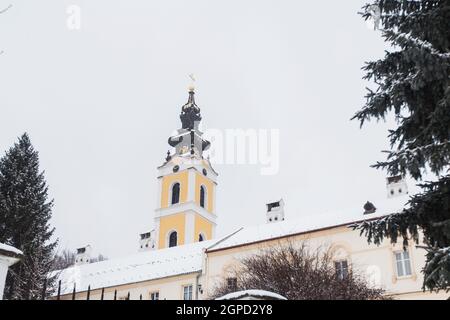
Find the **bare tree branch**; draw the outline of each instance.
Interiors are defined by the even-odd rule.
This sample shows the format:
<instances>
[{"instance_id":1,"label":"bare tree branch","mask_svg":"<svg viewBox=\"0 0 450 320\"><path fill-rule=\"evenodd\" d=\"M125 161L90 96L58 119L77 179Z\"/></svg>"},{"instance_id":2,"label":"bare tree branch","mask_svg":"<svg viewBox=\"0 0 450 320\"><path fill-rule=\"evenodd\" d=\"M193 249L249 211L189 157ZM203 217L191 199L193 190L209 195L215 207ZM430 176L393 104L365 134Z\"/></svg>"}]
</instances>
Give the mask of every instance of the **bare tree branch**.
<instances>
[{"instance_id":1,"label":"bare tree branch","mask_svg":"<svg viewBox=\"0 0 450 320\"><path fill-rule=\"evenodd\" d=\"M2 14L7 11L12 7L12 4L10 4L5 8L0 10L0 14ZM0 50L0 54L1 56L4 52L3 50Z\"/></svg>"},{"instance_id":2,"label":"bare tree branch","mask_svg":"<svg viewBox=\"0 0 450 320\"><path fill-rule=\"evenodd\" d=\"M7 7L1 10L0 9L0 14L1 14L9 10L12 6L12 4L9 4Z\"/></svg>"},{"instance_id":3,"label":"bare tree branch","mask_svg":"<svg viewBox=\"0 0 450 320\"><path fill-rule=\"evenodd\" d=\"M355 268L349 267L344 277L339 276L335 268L332 252L328 246L312 248L305 242L299 243L280 243L276 246L261 250L240 260L238 265L219 281L210 297L215 298L236 291L254 289L266 290L280 294L291 300L373 300L390 299L383 295L385 291L369 284L365 277L358 274Z\"/></svg>"}]
</instances>

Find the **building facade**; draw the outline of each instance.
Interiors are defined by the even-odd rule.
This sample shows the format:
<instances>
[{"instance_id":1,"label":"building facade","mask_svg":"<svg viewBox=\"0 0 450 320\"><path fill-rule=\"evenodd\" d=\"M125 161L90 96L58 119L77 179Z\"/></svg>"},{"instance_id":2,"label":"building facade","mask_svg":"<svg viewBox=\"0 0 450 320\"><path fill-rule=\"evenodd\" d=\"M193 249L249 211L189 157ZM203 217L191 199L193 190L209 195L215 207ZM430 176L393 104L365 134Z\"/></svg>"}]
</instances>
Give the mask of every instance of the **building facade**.
<instances>
[{"instance_id":1,"label":"building facade","mask_svg":"<svg viewBox=\"0 0 450 320\"><path fill-rule=\"evenodd\" d=\"M289 243L293 244L305 242L312 248L331 248L336 272L341 276L345 276L350 268L365 276L371 285L383 288L387 295L395 299L447 299L450 294L443 292L437 294L422 291L423 275L421 271L425 263L425 250L416 247L416 243L410 242L405 251L401 244L392 245L389 241L385 241L380 245L368 244L366 239L360 236L359 231L354 231L350 226L357 221L340 222L335 225L327 225L322 223L319 227L308 228L311 223L311 218L293 221L280 222L281 226L267 225L247 227L241 228L237 233L207 249L206 253L205 278L205 286L208 290L209 297L213 292L215 288L225 279L229 281L232 277L242 258L273 246L277 246Z\"/></svg>"},{"instance_id":2,"label":"building facade","mask_svg":"<svg viewBox=\"0 0 450 320\"><path fill-rule=\"evenodd\" d=\"M201 119L200 108L196 105L194 87L189 89L188 101L180 110L181 129L167 140L173 151L168 153L164 163L157 168L158 198L154 218L154 229L140 234L139 253L126 257L89 264L89 250L78 249L79 260L74 266L58 272L59 282L59 299L112 299L117 300L132 299L153 300L174 299L179 300L210 299L217 285L232 276L232 270L239 267L240 259L266 248L288 242L295 243L306 241L313 247L328 246L332 248L336 271L344 277L350 268L363 272L373 284L386 290L386 294L398 299L444 299L449 296L444 293L435 294L423 292L421 288L423 280L421 271L425 261L425 252L410 242L406 251L399 245L393 245L386 241L379 246L368 244L366 239L349 227L356 222L368 219L376 219L402 208L407 199L407 187L400 176L387 179L387 198L375 203L367 202L361 210L353 212L339 212L332 216L309 216L299 219L291 219L286 215L283 199L267 204L265 225L242 227L227 236L216 237L217 216L216 211L216 199L218 175L205 155L210 145L199 129Z\"/></svg>"}]
</instances>

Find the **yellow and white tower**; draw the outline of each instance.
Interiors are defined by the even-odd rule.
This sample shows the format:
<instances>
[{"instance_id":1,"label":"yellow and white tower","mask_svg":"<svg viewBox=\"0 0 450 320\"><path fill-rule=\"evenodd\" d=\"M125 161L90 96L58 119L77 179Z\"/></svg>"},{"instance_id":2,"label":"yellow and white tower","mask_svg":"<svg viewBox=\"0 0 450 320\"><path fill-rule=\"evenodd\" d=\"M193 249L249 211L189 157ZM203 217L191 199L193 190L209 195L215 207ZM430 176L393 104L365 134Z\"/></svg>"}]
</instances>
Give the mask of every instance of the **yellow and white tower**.
<instances>
[{"instance_id":1,"label":"yellow and white tower","mask_svg":"<svg viewBox=\"0 0 450 320\"><path fill-rule=\"evenodd\" d=\"M182 128L178 130L176 135L169 138L169 145L175 148L174 154L168 153L165 163L158 168L158 207L155 212L155 238L156 248L161 249L174 246L212 239L215 235L216 220L215 205L217 181L218 174L213 169L209 160L203 157L203 152L209 148L210 142L202 138L203 134L198 127L201 120L200 109L196 104L194 98L195 93L193 86L189 90L189 100L182 108L180 116Z\"/></svg>"}]
</instances>

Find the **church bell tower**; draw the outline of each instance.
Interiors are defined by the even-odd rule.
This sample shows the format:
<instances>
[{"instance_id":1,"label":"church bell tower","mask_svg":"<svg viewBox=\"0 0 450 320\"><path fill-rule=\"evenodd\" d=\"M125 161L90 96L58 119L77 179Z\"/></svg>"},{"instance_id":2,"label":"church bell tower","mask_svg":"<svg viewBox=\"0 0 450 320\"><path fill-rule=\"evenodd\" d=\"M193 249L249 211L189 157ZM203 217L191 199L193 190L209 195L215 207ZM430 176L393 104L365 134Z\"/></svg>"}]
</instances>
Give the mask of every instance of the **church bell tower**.
<instances>
[{"instance_id":1,"label":"church bell tower","mask_svg":"<svg viewBox=\"0 0 450 320\"><path fill-rule=\"evenodd\" d=\"M156 248L161 249L210 239L214 238L216 225L215 198L218 175L212 167L209 159L204 158L203 154L210 146L210 142L202 138L203 133L199 129L199 124L201 120L200 108L196 105L194 88L192 85L189 89L189 95L187 103L182 106L180 117L182 127L177 130L177 134L168 139L169 145L174 148L174 152L168 152L164 163L158 169L158 207L155 212L155 236Z\"/></svg>"}]
</instances>

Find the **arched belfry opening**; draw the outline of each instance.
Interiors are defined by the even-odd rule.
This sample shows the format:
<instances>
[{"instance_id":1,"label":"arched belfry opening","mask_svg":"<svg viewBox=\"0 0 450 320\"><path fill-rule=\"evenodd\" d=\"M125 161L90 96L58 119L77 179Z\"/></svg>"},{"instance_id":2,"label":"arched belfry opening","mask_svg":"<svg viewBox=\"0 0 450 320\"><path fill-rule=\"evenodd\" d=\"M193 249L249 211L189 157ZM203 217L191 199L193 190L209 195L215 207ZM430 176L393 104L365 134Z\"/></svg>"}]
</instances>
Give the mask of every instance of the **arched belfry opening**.
<instances>
[{"instance_id":1,"label":"arched belfry opening","mask_svg":"<svg viewBox=\"0 0 450 320\"><path fill-rule=\"evenodd\" d=\"M206 196L206 187L202 185L200 188L200 206L203 208L205 208Z\"/></svg>"},{"instance_id":2,"label":"arched belfry opening","mask_svg":"<svg viewBox=\"0 0 450 320\"><path fill-rule=\"evenodd\" d=\"M171 204L175 204L179 203L180 199L180 183L176 182L172 187L172 193Z\"/></svg>"},{"instance_id":3,"label":"arched belfry opening","mask_svg":"<svg viewBox=\"0 0 450 320\"><path fill-rule=\"evenodd\" d=\"M177 232L176 231L172 231L169 236L169 247L173 247L177 246L178 238Z\"/></svg>"}]
</instances>

